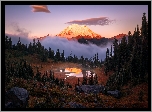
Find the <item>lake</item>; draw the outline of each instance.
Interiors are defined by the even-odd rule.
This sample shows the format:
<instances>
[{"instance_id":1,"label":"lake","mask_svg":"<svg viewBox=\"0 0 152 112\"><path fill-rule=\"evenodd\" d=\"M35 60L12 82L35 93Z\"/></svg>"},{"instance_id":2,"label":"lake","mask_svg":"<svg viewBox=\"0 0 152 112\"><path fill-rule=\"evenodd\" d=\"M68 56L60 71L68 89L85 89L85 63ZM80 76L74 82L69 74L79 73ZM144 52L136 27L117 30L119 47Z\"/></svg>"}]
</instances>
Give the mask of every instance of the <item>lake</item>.
<instances>
[{"instance_id":1,"label":"lake","mask_svg":"<svg viewBox=\"0 0 152 112\"><path fill-rule=\"evenodd\" d=\"M65 69L60 69L59 72L65 73L65 76L66 74L65 80L67 76L68 77L72 76L77 77L81 77L85 76L85 75L89 77L91 74L92 73L88 70L83 70L79 68L63 68ZM95 74L96 73L93 73L93 77Z\"/></svg>"}]
</instances>

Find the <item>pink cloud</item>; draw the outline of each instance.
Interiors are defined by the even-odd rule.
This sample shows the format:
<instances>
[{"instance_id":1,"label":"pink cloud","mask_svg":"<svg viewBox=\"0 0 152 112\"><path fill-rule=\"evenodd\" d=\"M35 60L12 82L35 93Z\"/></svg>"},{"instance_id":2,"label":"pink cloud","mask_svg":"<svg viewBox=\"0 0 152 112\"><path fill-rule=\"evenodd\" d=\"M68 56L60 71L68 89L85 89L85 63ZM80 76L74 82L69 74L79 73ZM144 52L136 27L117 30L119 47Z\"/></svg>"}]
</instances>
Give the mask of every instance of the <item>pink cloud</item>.
<instances>
[{"instance_id":1,"label":"pink cloud","mask_svg":"<svg viewBox=\"0 0 152 112\"><path fill-rule=\"evenodd\" d=\"M32 9L33 8L32 12L42 12L51 13L48 9L47 5L31 5Z\"/></svg>"},{"instance_id":2,"label":"pink cloud","mask_svg":"<svg viewBox=\"0 0 152 112\"><path fill-rule=\"evenodd\" d=\"M98 18L91 18L83 20L75 20L65 23L68 24L73 24L86 25L99 25L103 26L104 25L108 25L114 21L116 20L111 20L107 17L100 17Z\"/></svg>"}]
</instances>

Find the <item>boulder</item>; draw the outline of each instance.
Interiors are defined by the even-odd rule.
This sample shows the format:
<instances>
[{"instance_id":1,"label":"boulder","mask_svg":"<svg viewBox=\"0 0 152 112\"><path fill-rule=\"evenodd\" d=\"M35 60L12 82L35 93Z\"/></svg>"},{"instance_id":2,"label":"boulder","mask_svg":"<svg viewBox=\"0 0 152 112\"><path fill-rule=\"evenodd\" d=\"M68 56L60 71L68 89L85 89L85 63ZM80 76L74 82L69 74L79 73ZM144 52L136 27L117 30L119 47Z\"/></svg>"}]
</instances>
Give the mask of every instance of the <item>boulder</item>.
<instances>
[{"instance_id":1,"label":"boulder","mask_svg":"<svg viewBox=\"0 0 152 112\"><path fill-rule=\"evenodd\" d=\"M114 91L107 91L107 95L110 95L116 98L120 98L121 94L120 91L116 90Z\"/></svg>"},{"instance_id":2,"label":"boulder","mask_svg":"<svg viewBox=\"0 0 152 112\"><path fill-rule=\"evenodd\" d=\"M75 102L71 102L67 103L69 104L71 108L87 108L82 105Z\"/></svg>"},{"instance_id":3,"label":"boulder","mask_svg":"<svg viewBox=\"0 0 152 112\"><path fill-rule=\"evenodd\" d=\"M23 88L15 87L12 88L8 91L5 93L5 108L26 108L27 104L28 104L29 94L27 90Z\"/></svg>"},{"instance_id":4,"label":"boulder","mask_svg":"<svg viewBox=\"0 0 152 112\"><path fill-rule=\"evenodd\" d=\"M94 94L102 92L104 92L104 86L100 85L82 85L80 86L76 86L76 91L79 92L90 93L94 93Z\"/></svg>"}]
</instances>

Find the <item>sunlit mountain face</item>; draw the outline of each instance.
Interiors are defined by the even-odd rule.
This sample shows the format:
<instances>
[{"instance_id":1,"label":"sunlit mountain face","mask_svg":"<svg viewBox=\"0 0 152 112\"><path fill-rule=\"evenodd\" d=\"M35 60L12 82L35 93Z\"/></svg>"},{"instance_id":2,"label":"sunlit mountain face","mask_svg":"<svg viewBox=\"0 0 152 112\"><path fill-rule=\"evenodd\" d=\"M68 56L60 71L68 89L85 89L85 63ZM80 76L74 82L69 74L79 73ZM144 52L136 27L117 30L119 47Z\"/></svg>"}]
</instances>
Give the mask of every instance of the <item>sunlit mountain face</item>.
<instances>
[{"instance_id":1,"label":"sunlit mountain face","mask_svg":"<svg viewBox=\"0 0 152 112\"><path fill-rule=\"evenodd\" d=\"M123 38L123 37L128 35L121 33L123 34L119 34L113 37L110 38L114 39L113 38L119 39L118 40Z\"/></svg>"},{"instance_id":2,"label":"sunlit mountain face","mask_svg":"<svg viewBox=\"0 0 152 112\"><path fill-rule=\"evenodd\" d=\"M54 36L56 36L60 38L67 38L69 40L76 40L80 41L79 40L81 41L81 39L91 40L94 39L97 41L101 40L104 41L105 39L114 40L114 38L118 39L119 40L123 39L121 38L128 35L121 33L123 34L119 34L110 38L106 38L94 32L90 29L89 28L88 26L84 25L73 24L71 25L70 25L64 29L58 34ZM50 36L49 34L43 37L35 38L40 41L41 41L48 37L49 36ZM95 42L95 44L97 43L99 42Z\"/></svg>"},{"instance_id":3,"label":"sunlit mountain face","mask_svg":"<svg viewBox=\"0 0 152 112\"><path fill-rule=\"evenodd\" d=\"M101 35L95 33L91 30L85 25L83 25L73 24L69 26L62 31L58 34L55 36L64 37L69 39L73 38L78 39L83 37L86 38L101 38Z\"/></svg>"}]
</instances>

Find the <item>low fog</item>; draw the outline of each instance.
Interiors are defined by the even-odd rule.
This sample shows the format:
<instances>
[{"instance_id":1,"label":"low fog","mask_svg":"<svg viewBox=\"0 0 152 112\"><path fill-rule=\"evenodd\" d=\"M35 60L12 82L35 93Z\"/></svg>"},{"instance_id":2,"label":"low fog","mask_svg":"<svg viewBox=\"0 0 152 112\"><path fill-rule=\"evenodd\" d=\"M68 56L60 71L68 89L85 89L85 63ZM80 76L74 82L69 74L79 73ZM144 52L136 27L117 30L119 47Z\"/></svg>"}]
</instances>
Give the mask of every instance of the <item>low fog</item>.
<instances>
[{"instance_id":1,"label":"low fog","mask_svg":"<svg viewBox=\"0 0 152 112\"><path fill-rule=\"evenodd\" d=\"M107 45L103 46L102 44L102 48L100 45L100 47L94 44L88 44L90 45L83 44L77 43L79 42L72 40L74 41L70 41L65 38L57 37L51 37L49 36L45 38L46 39L40 41L40 42L44 48L49 49L49 46L56 54L57 49L59 49L60 53L62 53L64 49L65 57L70 56L71 53L71 56L75 56L74 55L78 57L79 59L82 55L85 58L91 59L89 58L93 57L97 52L98 54L99 61L100 59L104 60L106 56L106 51L108 47L109 49L110 50L112 43L107 43ZM14 35L6 34L9 38L10 36L12 40L12 44L17 44L17 43L19 39L20 36L20 40L22 44L27 44L28 46L30 42L33 43L33 39L27 38L28 37L23 37L18 35ZM37 40L36 41L37 43Z\"/></svg>"},{"instance_id":2,"label":"low fog","mask_svg":"<svg viewBox=\"0 0 152 112\"><path fill-rule=\"evenodd\" d=\"M23 36L19 35L15 35L9 34L5 34L6 37L7 35L9 39L11 37L12 42L13 46L15 43L16 45L19 40L19 36L20 38L20 40L22 44L27 44L27 45L31 43L29 42L33 42L33 39L27 38L28 37L21 35Z\"/></svg>"},{"instance_id":3,"label":"low fog","mask_svg":"<svg viewBox=\"0 0 152 112\"><path fill-rule=\"evenodd\" d=\"M111 43L109 43L105 46L100 47L94 44L88 44L90 45L83 44L77 43L79 42L72 40L74 41L70 41L65 38L55 37L47 37L47 38L41 41L41 43L44 47L48 49L50 47L56 52L58 48L60 52L60 53L64 51L66 58L68 55L69 57L71 53L72 56L76 55L79 59L82 55L85 58L91 59L89 58L93 57L97 52L98 54L98 56L101 61L101 59L104 60L106 56L106 51L108 46L109 49L111 45Z\"/></svg>"}]
</instances>

